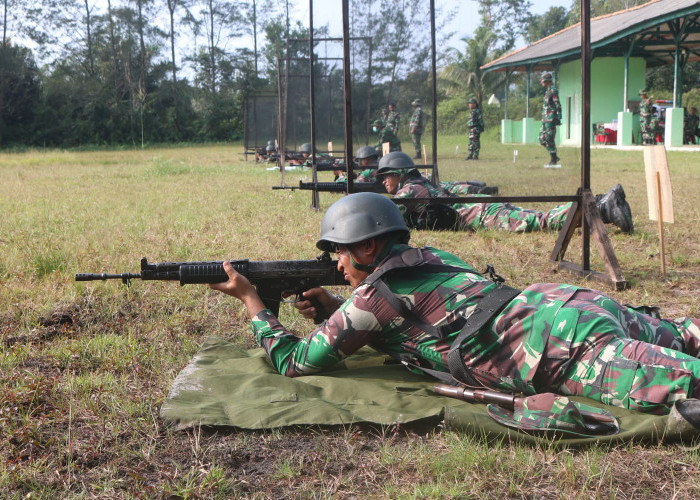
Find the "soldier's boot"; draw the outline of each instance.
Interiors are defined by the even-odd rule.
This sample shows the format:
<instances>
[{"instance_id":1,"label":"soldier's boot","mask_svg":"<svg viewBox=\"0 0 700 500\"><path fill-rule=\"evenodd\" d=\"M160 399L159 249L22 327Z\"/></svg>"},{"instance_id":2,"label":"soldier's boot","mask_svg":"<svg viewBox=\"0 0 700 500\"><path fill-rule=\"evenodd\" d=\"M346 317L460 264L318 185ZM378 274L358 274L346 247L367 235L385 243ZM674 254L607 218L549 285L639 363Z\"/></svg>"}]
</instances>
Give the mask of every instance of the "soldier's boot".
<instances>
[{"instance_id":1,"label":"soldier's boot","mask_svg":"<svg viewBox=\"0 0 700 500\"><path fill-rule=\"evenodd\" d=\"M467 160L473 160L474 158L472 153L471 153L464 159Z\"/></svg>"},{"instance_id":2,"label":"soldier's boot","mask_svg":"<svg viewBox=\"0 0 700 500\"><path fill-rule=\"evenodd\" d=\"M414 159L421 159L422 157L420 153L421 152L416 152L415 157L414 155Z\"/></svg>"},{"instance_id":3,"label":"soldier's boot","mask_svg":"<svg viewBox=\"0 0 700 500\"><path fill-rule=\"evenodd\" d=\"M478 159L478 154L474 154L472 157L473 160L478 160L479 158Z\"/></svg>"},{"instance_id":4,"label":"soldier's boot","mask_svg":"<svg viewBox=\"0 0 700 500\"><path fill-rule=\"evenodd\" d=\"M632 233L634 229L630 205L628 203L623 188L620 184L617 184L605 194L595 196L596 204L604 223L612 223L618 227L622 232L628 233Z\"/></svg>"},{"instance_id":5,"label":"soldier's boot","mask_svg":"<svg viewBox=\"0 0 700 500\"><path fill-rule=\"evenodd\" d=\"M477 191L478 194L491 195L497 195L498 193L498 187L496 186L482 186L484 187L479 187Z\"/></svg>"},{"instance_id":6,"label":"soldier's boot","mask_svg":"<svg viewBox=\"0 0 700 500\"><path fill-rule=\"evenodd\" d=\"M556 153L550 153L550 165L555 165L559 164L560 159L557 155Z\"/></svg>"}]
</instances>

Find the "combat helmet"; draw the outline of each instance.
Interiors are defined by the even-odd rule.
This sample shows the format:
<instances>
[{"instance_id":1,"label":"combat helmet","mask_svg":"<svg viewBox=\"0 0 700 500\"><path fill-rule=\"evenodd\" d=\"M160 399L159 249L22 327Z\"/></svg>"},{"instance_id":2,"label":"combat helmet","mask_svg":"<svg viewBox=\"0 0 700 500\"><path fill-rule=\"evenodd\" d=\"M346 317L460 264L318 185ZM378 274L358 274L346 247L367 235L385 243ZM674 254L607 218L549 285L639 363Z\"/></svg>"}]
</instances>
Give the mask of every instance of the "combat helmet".
<instances>
[{"instance_id":1,"label":"combat helmet","mask_svg":"<svg viewBox=\"0 0 700 500\"><path fill-rule=\"evenodd\" d=\"M422 103L420 99L414 99L411 103L412 106L422 106Z\"/></svg>"},{"instance_id":2,"label":"combat helmet","mask_svg":"<svg viewBox=\"0 0 700 500\"><path fill-rule=\"evenodd\" d=\"M416 168L414 162L408 154L399 151L395 151L389 153L381 158L378 164L377 176L389 174L403 174Z\"/></svg>"},{"instance_id":3,"label":"combat helmet","mask_svg":"<svg viewBox=\"0 0 700 500\"><path fill-rule=\"evenodd\" d=\"M273 140L268 140L267 142L267 146L274 146L275 141Z\"/></svg>"},{"instance_id":4,"label":"combat helmet","mask_svg":"<svg viewBox=\"0 0 700 500\"><path fill-rule=\"evenodd\" d=\"M323 251L332 251L334 244L348 245L389 233L397 233L400 243L407 243L410 237L410 233L398 206L388 198L378 193L363 192L350 194L332 204L326 212L321 225L321 235L315 246Z\"/></svg>"},{"instance_id":5,"label":"combat helmet","mask_svg":"<svg viewBox=\"0 0 700 500\"><path fill-rule=\"evenodd\" d=\"M647 95L647 90L645 89L640 89L639 92L639 96Z\"/></svg>"},{"instance_id":6,"label":"combat helmet","mask_svg":"<svg viewBox=\"0 0 700 500\"><path fill-rule=\"evenodd\" d=\"M375 158L379 156L377 151L375 147L367 145L362 147L357 150L355 158L359 160L375 157Z\"/></svg>"},{"instance_id":7,"label":"combat helmet","mask_svg":"<svg viewBox=\"0 0 700 500\"><path fill-rule=\"evenodd\" d=\"M478 101L474 97L470 97L468 101L468 104L473 104L478 105Z\"/></svg>"},{"instance_id":8,"label":"combat helmet","mask_svg":"<svg viewBox=\"0 0 700 500\"><path fill-rule=\"evenodd\" d=\"M265 149L267 153L268 152L274 152L275 150L275 146L271 144L268 144Z\"/></svg>"},{"instance_id":9,"label":"combat helmet","mask_svg":"<svg viewBox=\"0 0 700 500\"><path fill-rule=\"evenodd\" d=\"M299 151L302 153L311 154L312 152L312 147L311 143L303 143L300 147Z\"/></svg>"},{"instance_id":10,"label":"combat helmet","mask_svg":"<svg viewBox=\"0 0 700 500\"><path fill-rule=\"evenodd\" d=\"M552 73L548 72L544 72L541 76L540 78L540 82L552 82L553 80L553 78Z\"/></svg>"}]
</instances>

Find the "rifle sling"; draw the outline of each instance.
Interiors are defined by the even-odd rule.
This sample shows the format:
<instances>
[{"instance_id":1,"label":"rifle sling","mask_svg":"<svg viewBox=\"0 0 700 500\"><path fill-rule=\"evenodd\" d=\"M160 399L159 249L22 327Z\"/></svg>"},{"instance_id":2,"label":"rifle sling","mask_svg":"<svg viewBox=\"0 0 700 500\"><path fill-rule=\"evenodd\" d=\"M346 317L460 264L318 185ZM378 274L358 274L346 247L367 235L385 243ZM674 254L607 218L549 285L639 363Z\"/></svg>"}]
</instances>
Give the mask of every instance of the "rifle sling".
<instances>
[{"instance_id":1,"label":"rifle sling","mask_svg":"<svg viewBox=\"0 0 700 500\"><path fill-rule=\"evenodd\" d=\"M436 273L445 272L454 274L461 273L479 274L469 269L443 264L425 264L421 250L417 248L410 248L399 254L391 257L376 271L366 278L364 282L374 287L382 298L400 315L413 326L438 339L444 339L446 335L458 329L462 329L453 342L447 356L449 373L457 380L473 386L482 386L471 373L464 361L461 351L461 345L503 310L506 305L522 291L500 284L479 301L477 308L467 319L460 317L452 323L438 327L424 321L398 297L389 288L383 279L386 274L416 269L422 272ZM428 374L444 381L455 383L446 373L406 363L410 366L419 368Z\"/></svg>"}]
</instances>

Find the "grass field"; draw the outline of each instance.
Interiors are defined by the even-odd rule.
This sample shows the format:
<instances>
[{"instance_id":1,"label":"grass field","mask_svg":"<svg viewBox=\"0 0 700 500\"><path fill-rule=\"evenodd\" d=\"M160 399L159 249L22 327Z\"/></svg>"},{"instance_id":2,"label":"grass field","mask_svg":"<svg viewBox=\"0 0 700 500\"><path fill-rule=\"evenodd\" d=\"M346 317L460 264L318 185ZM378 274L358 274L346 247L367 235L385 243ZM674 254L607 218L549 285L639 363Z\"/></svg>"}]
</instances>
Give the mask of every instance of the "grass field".
<instances>
[{"instance_id":1,"label":"grass field","mask_svg":"<svg viewBox=\"0 0 700 500\"><path fill-rule=\"evenodd\" d=\"M0 398L0 496L4 498L60 498L397 497L541 497L545 498L638 497L697 498L700 493L700 451L673 445L632 445L569 450L485 442L479 438L438 430L427 433L394 428L370 431L351 428L250 432L172 431L163 425L158 412L172 381L208 335L221 336L247 347L254 347L243 308L231 299L201 286L180 287L174 283L136 282L129 289L116 282L75 283L75 272L136 272L143 255L152 261L247 259L264 260L313 258L323 212L311 211L309 192L270 190L280 182L280 174L242 158L241 147L228 145L119 151L79 152L52 151L0 154ZM543 281L568 282L601 288L623 303L659 305L666 316L700 316L700 206L700 153L669 152L677 224L665 226L668 276L661 277L656 223L648 220L642 151L592 150L592 189L599 194L619 181L624 186L635 217L635 234L626 235L607 227L630 290L617 292L558 271L549 259L557 234L414 232L413 244L435 246L455 253L481 270L488 262L516 288ZM541 147L521 146L515 163L512 147L486 143L479 162L464 162L465 138L441 138L440 179L479 179L499 186L501 194L574 194L580 178L578 149L561 149L563 169L542 168L547 155ZM302 335L313 326L293 314L290 306L282 306L281 321ZM581 239L575 236L566 258L579 261ZM287 172L288 185L311 174ZM327 208L339 196L321 194L322 207ZM593 267L603 271L602 262L593 250Z\"/></svg>"}]
</instances>

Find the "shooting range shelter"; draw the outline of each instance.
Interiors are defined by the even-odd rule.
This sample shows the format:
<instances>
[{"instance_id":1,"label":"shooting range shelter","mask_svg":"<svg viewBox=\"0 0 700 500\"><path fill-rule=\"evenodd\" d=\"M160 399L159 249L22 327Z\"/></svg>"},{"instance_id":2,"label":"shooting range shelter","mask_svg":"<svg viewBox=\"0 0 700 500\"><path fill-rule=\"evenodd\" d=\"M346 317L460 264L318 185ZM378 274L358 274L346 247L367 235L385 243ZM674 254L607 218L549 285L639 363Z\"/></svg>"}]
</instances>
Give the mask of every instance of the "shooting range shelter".
<instances>
[{"instance_id":1,"label":"shooting range shelter","mask_svg":"<svg viewBox=\"0 0 700 500\"><path fill-rule=\"evenodd\" d=\"M245 101L244 114L244 152L246 161L249 154L254 156L257 150L266 147L268 141L277 139L278 135L279 100L277 92L272 90L255 90L247 93Z\"/></svg>"},{"instance_id":2,"label":"shooting range shelter","mask_svg":"<svg viewBox=\"0 0 700 500\"><path fill-rule=\"evenodd\" d=\"M700 60L700 3L696 0L657 0L591 20L591 92L597 97L589 104L591 124L608 124L613 125L616 145L641 144L638 111L640 99L638 92L644 88L647 68L673 64L674 69L673 106L666 110L666 124L664 138L666 146L681 146L683 142L682 73L688 62ZM506 109L502 127L502 143L537 143L539 123L529 115L529 90L532 71L552 71L559 89L559 94L562 105L562 124L557 128L557 144L580 146L582 119L580 22L521 49L510 53L483 66L485 71L501 71L506 73L506 81L513 72L526 72L528 93L526 117L521 121L509 120L507 114L507 85L505 95Z\"/></svg>"},{"instance_id":3,"label":"shooting range shelter","mask_svg":"<svg viewBox=\"0 0 700 500\"><path fill-rule=\"evenodd\" d=\"M283 96L281 100L281 116L280 151L285 151L287 145L296 140L298 130L308 128L313 149L312 162L313 185L318 184L316 151L324 149L317 147L317 137L322 123L327 122L325 139L333 142L335 152L339 151L335 144L342 140L347 183L346 193L354 192L351 172L355 169L353 144L371 143L369 123L379 116L372 116L371 101L372 79L372 37L349 37L349 0L341 0L342 8L343 32L342 38L327 37L323 38L314 38L313 0L309 0L309 39L288 40L286 63L284 69L284 79L280 78ZM436 136L436 60L435 37L435 13L434 0L430 0L431 33L432 117L433 122L432 147L433 164L425 167L433 169L433 180L438 181ZM317 57L315 46L320 42L342 44L342 86L338 89L332 76L336 69L327 70L332 61L339 60L333 56ZM308 79L308 92L296 90L299 86L290 84L295 78ZM301 43L309 43L305 57L294 57L290 55L302 52L292 45ZM319 210L318 191L314 189L312 193L312 208ZM340 125L339 120L333 120L333 116L343 116L342 135L337 135L336 124ZM327 96L323 95L322 75L328 73ZM281 188L285 188L285 166L283 160L280 165L282 176ZM307 106L309 111L308 126L302 109ZM339 96L342 107L337 111L335 93ZM306 72L298 69L305 63L309 64Z\"/></svg>"}]
</instances>

